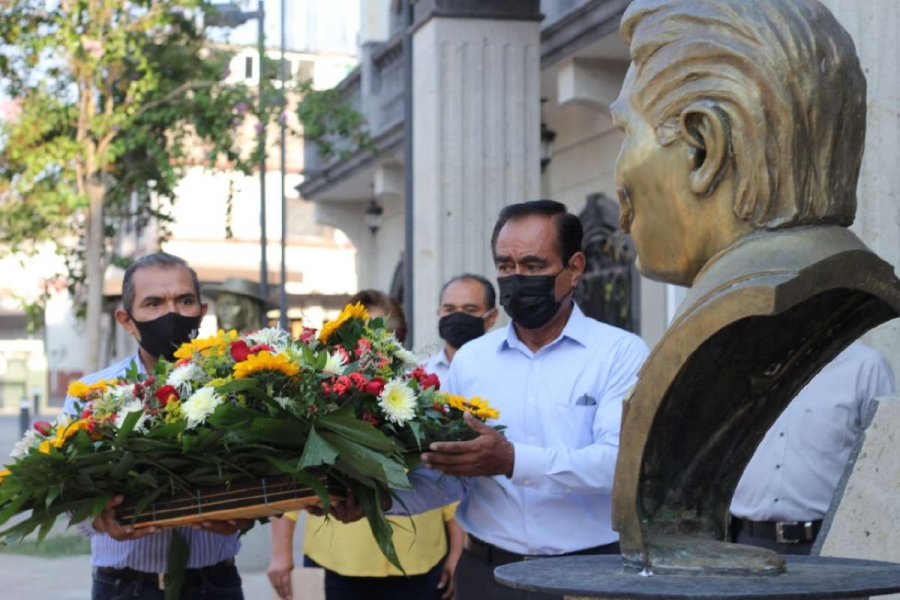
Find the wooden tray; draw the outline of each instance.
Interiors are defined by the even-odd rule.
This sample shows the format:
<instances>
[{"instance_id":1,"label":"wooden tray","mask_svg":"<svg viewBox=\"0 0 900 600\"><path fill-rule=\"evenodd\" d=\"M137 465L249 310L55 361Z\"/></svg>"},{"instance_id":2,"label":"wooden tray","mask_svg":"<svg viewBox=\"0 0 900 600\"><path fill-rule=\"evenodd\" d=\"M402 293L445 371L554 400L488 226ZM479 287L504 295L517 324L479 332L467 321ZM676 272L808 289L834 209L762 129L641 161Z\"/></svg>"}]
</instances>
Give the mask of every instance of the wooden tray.
<instances>
[{"instance_id":1,"label":"wooden tray","mask_svg":"<svg viewBox=\"0 0 900 600\"><path fill-rule=\"evenodd\" d=\"M250 519L275 516L312 505L320 505L319 498L311 488L288 476L278 476L262 479L237 482L229 486L224 485L198 489L192 495L186 494L158 501L146 506L140 515L135 516L137 502L125 502L117 508L117 517L120 523L131 525L136 529L151 527L168 527L189 526L195 523L213 520ZM330 496L334 499L344 495L339 487L322 475L318 478L327 486Z\"/></svg>"}]
</instances>

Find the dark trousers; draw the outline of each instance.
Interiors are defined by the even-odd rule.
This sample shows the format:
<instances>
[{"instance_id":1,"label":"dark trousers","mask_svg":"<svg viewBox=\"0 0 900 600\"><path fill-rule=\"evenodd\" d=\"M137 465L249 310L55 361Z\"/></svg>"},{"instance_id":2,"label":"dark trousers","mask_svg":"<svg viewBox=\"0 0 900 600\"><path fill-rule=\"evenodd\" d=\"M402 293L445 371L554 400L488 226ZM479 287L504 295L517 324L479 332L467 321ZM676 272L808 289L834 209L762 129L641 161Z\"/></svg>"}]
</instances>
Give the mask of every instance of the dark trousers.
<instances>
[{"instance_id":1,"label":"dark trousers","mask_svg":"<svg viewBox=\"0 0 900 600\"><path fill-rule=\"evenodd\" d=\"M787 544L779 543L770 538L753 536L745 532L741 531L734 538L735 543L764 548L772 550L780 554L787 555L809 555L814 542L808 542Z\"/></svg>"},{"instance_id":2,"label":"dark trousers","mask_svg":"<svg viewBox=\"0 0 900 600\"><path fill-rule=\"evenodd\" d=\"M438 588L443 567L443 560L425 574L411 576L361 577L345 576L325 568L325 595L327 600L439 600L442 592ZM308 557L304 557L304 566L322 568Z\"/></svg>"},{"instance_id":3,"label":"dark trousers","mask_svg":"<svg viewBox=\"0 0 900 600\"><path fill-rule=\"evenodd\" d=\"M494 578L494 568L513 562L517 560L495 560L489 561L483 556L465 549L457 565L454 578L455 600L562 600L562 596L517 590L497 583ZM586 551L577 554L620 554L619 543L613 543Z\"/></svg>"},{"instance_id":4,"label":"dark trousers","mask_svg":"<svg viewBox=\"0 0 900 600\"><path fill-rule=\"evenodd\" d=\"M243 600L240 575L234 565L218 566L202 570L198 581L183 586L180 596L180 600ZM92 600L164 600L165 592L151 582L144 580L131 580L95 569L93 575Z\"/></svg>"}]
</instances>

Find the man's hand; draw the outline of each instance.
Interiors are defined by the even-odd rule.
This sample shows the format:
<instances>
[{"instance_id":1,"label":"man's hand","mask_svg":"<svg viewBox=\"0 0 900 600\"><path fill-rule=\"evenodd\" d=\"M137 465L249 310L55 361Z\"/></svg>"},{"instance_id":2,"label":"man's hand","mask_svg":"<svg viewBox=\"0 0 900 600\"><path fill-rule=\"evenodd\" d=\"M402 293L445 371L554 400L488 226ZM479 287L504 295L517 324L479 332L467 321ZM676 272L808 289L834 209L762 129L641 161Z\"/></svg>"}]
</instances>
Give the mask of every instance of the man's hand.
<instances>
[{"instance_id":1,"label":"man's hand","mask_svg":"<svg viewBox=\"0 0 900 600\"><path fill-rule=\"evenodd\" d=\"M230 536L248 529L253 524L252 520L242 519L217 521L205 521L193 524L193 529L206 531L220 535L226 536Z\"/></svg>"},{"instance_id":2,"label":"man's hand","mask_svg":"<svg viewBox=\"0 0 900 600\"><path fill-rule=\"evenodd\" d=\"M466 412L464 419L469 427L480 435L473 440L462 442L436 442L429 445L430 452L425 453L420 457L426 467L436 469L450 475L461 476L488 476L501 475L512 476L515 454L513 445L498 432Z\"/></svg>"},{"instance_id":3,"label":"man's hand","mask_svg":"<svg viewBox=\"0 0 900 600\"><path fill-rule=\"evenodd\" d=\"M346 524L358 521L365 517L363 510L352 492L348 492L347 498L343 501L332 501L330 504L330 510L329 515L339 521ZM308 505L305 510L315 516L323 516L326 514L323 507L316 505ZM393 501L389 495L383 494L381 500L382 507L385 511L391 508Z\"/></svg>"},{"instance_id":4,"label":"man's hand","mask_svg":"<svg viewBox=\"0 0 900 600\"><path fill-rule=\"evenodd\" d=\"M92 526L97 532L108 535L117 541L126 541L139 539L160 532L159 528L155 527L149 527L137 530L130 526L124 526L117 521L114 508L124 501L124 496L116 496L109 502L97 518L92 522Z\"/></svg>"}]
</instances>

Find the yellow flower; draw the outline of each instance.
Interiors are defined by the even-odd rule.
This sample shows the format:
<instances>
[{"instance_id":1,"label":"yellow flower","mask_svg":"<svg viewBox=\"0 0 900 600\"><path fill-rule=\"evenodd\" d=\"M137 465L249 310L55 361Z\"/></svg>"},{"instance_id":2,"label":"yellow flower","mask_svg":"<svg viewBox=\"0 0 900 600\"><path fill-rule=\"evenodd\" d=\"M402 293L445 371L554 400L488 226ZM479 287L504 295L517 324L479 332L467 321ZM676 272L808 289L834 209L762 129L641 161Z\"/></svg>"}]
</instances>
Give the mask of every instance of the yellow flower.
<instances>
[{"instance_id":1,"label":"yellow flower","mask_svg":"<svg viewBox=\"0 0 900 600\"><path fill-rule=\"evenodd\" d=\"M2 483L3 479L11 474L11 471L8 469L3 469L0 473L0 483Z\"/></svg>"},{"instance_id":2,"label":"yellow flower","mask_svg":"<svg viewBox=\"0 0 900 600\"><path fill-rule=\"evenodd\" d=\"M488 402L480 397L474 397L468 400L460 396L456 396L445 393L441 394L443 401L452 408L465 412L471 413L475 416L484 420L491 419L498 419L500 414L498 410L490 407Z\"/></svg>"},{"instance_id":3,"label":"yellow flower","mask_svg":"<svg viewBox=\"0 0 900 600\"><path fill-rule=\"evenodd\" d=\"M83 399L95 392L106 392L108 387L116 385L117 381L115 380L101 380L91 384L86 384L81 381L74 381L68 386L67 393L68 395L76 398Z\"/></svg>"},{"instance_id":4,"label":"yellow flower","mask_svg":"<svg viewBox=\"0 0 900 600\"><path fill-rule=\"evenodd\" d=\"M243 379L251 376L256 373L265 372L277 372L289 377L297 376L300 368L295 364L289 362L285 356L281 354L274 355L267 351L262 351L257 354L248 356L247 360L235 364L233 368L235 379Z\"/></svg>"},{"instance_id":5,"label":"yellow flower","mask_svg":"<svg viewBox=\"0 0 900 600\"><path fill-rule=\"evenodd\" d=\"M67 440L73 436L80 430L87 430L89 423L88 419L81 419L68 424L62 423L57 427L56 436L52 443L54 447L61 448Z\"/></svg>"},{"instance_id":6,"label":"yellow flower","mask_svg":"<svg viewBox=\"0 0 900 600\"><path fill-rule=\"evenodd\" d=\"M180 359L191 358L195 353L199 353L203 356L209 356L214 354L221 355L230 347L230 343L239 337L236 330L231 330L227 332L223 330L219 330L216 335L204 338L197 338L182 344L174 354L175 358Z\"/></svg>"},{"instance_id":7,"label":"yellow flower","mask_svg":"<svg viewBox=\"0 0 900 600\"><path fill-rule=\"evenodd\" d=\"M348 321L352 319L359 319L367 323L370 317L366 308L361 303L347 304L336 319L325 323L319 333L319 340L324 343L327 343L328 339L343 325Z\"/></svg>"},{"instance_id":8,"label":"yellow flower","mask_svg":"<svg viewBox=\"0 0 900 600\"><path fill-rule=\"evenodd\" d=\"M39 445L39 451L42 453L49 454L50 452L51 447L51 443L48 439Z\"/></svg>"}]
</instances>

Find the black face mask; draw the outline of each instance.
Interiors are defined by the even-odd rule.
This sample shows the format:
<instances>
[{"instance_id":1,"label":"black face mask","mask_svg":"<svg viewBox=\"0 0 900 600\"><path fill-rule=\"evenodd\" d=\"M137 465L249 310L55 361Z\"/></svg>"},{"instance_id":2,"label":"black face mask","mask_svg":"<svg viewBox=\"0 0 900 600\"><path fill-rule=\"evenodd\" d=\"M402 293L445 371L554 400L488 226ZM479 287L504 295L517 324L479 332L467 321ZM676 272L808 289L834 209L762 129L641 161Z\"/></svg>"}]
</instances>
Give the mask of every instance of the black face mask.
<instances>
[{"instance_id":1,"label":"black face mask","mask_svg":"<svg viewBox=\"0 0 900 600\"><path fill-rule=\"evenodd\" d=\"M561 302L555 299L555 282L562 270L555 275L539 275L528 276L519 274L498 278L498 282L500 301L506 312L516 324L526 329L537 329L547 324L557 313L561 306Z\"/></svg>"},{"instance_id":2,"label":"black face mask","mask_svg":"<svg viewBox=\"0 0 900 600\"><path fill-rule=\"evenodd\" d=\"M439 333L442 339L446 341L451 347L458 349L468 342L479 337L485 333L485 325L483 317L479 317L463 312L456 312L443 316L439 321Z\"/></svg>"},{"instance_id":3,"label":"black face mask","mask_svg":"<svg viewBox=\"0 0 900 600\"><path fill-rule=\"evenodd\" d=\"M171 312L152 320L140 322L131 317L141 337L139 344L146 352L155 357L164 357L170 362L174 361L174 353L182 344L190 340L193 332L199 328L201 316L184 316L175 312Z\"/></svg>"}]
</instances>

